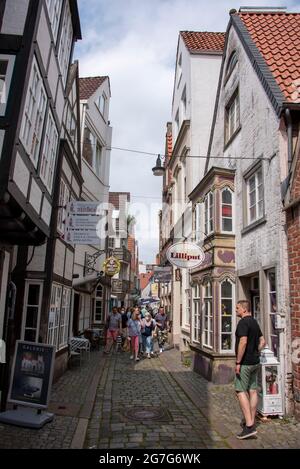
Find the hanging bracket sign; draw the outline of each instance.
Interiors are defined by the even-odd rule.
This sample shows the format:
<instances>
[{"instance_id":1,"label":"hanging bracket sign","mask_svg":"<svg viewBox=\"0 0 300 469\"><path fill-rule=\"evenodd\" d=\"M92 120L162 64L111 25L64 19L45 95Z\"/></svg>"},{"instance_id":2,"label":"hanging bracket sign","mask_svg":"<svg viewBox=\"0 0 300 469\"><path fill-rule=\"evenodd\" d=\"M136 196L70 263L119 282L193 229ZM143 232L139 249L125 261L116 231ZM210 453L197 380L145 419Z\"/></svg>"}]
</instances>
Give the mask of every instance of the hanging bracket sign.
<instances>
[{"instance_id":1,"label":"hanging bracket sign","mask_svg":"<svg viewBox=\"0 0 300 469\"><path fill-rule=\"evenodd\" d=\"M205 258L205 255L203 251L197 244L190 242L178 242L169 247L166 253L166 256L170 263L177 267L191 269L196 267L202 264Z\"/></svg>"},{"instance_id":2,"label":"hanging bracket sign","mask_svg":"<svg viewBox=\"0 0 300 469\"><path fill-rule=\"evenodd\" d=\"M104 261L103 265L103 269L106 275L111 276L111 277L120 272L121 264L118 258L111 256Z\"/></svg>"}]
</instances>

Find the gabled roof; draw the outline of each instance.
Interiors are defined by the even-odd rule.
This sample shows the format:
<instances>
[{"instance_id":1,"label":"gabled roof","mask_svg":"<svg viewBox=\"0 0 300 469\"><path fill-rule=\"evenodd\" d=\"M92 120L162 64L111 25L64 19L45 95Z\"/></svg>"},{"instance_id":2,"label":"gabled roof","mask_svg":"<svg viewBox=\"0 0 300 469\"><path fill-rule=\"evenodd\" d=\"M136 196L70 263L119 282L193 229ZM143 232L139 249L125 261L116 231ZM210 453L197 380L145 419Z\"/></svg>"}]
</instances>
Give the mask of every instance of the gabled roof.
<instances>
[{"instance_id":1,"label":"gabled roof","mask_svg":"<svg viewBox=\"0 0 300 469\"><path fill-rule=\"evenodd\" d=\"M224 47L225 37L225 33L221 32L203 32L185 31L181 31L180 34L188 50L192 53L210 52L211 53L222 53Z\"/></svg>"},{"instance_id":2,"label":"gabled roof","mask_svg":"<svg viewBox=\"0 0 300 469\"><path fill-rule=\"evenodd\" d=\"M108 79L108 76L98 76L96 77L92 77L80 78L79 81L80 99L82 100L89 99L96 91L103 82L107 79Z\"/></svg>"},{"instance_id":3,"label":"gabled roof","mask_svg":"<svg viewBox=\"0 0 300 469\"><path fill-rule=\"evenodd\" d=\"M300 83L294 83L300 79L300 13L281 13L239 13L238 15L249 33L251 38L262 55L284 96L285 101L300 102L300 94L298 90Z\"/></svg>"},{"instance_id":4,"label":"gabled roof","mask_svg":"<svg viewBox=\"0 0 300 469\"><path fill-rule=\"evenodd\" d=\"M298 108L300 103L299 88L299 82L300 74L296 72L300 65L300 41L299 37L300 27L300 14L280 12L273 13L265 12L242 12L238 13L234 11L231 14L231 18L227 32L233 25L256 72L278 116L286 106Z\"/></svg>"}]
</instances>

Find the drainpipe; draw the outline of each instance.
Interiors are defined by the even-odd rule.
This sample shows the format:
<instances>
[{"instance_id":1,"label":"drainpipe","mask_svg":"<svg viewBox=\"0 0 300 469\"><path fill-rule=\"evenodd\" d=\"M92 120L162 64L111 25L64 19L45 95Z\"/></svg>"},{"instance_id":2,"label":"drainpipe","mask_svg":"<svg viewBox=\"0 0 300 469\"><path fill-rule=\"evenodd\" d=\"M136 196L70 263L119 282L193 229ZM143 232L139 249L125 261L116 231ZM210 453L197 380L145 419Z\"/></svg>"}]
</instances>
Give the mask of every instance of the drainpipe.
<instances>
[{"instance_id":1,"label":"drainpipe","mask_svg":"<svg viewBox=\"0 0 300 469\"><path fill-rule=\"evenodd\" d=\"M290 110L291 109L287 108L285 110L285 115L287 126L288 147L288 170L289 172L291 166L293 153L292 130L292 122Z\"/></svg>"}]
</instances>

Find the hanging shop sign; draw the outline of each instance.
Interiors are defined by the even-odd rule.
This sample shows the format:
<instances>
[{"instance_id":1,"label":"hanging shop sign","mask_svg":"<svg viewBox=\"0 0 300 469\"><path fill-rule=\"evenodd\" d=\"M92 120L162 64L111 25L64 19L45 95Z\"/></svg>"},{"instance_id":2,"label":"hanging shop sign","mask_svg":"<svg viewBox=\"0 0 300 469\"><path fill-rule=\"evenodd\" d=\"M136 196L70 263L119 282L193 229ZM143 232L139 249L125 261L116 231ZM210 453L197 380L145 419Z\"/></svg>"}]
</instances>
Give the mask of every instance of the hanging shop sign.
<instances>
[{"instance_id":1,"label":"hanging shop sign","mask_svg":"<svg viewBox=\"0 0 300 469\"><path fill-rule=\"evenodd\" d=\"M118 258L111 256L104 261L103 265L103 269L106 275L110 276L114 276L116 274L120 272L121 264Z\"/></svg>"},{"instance_id":2,"label":"hanging shop sign","mask_svg":"<svg viewBox=\"0 0 300 469\"><path fill-rule=\"evenodd\" d=\"M41 409L47 408L49 400L53 374L55 351L55 347L47 344L29 342L25 341L17 341L16 346L11 378L8 400L13 403L20 404Z\"/></svg>"},{"instance_id":3,"label":"hanging shop sign","mask_svg":"<svg viewBox=\"0 0 300 469\"><path fill-rule=\"evenodd\" d=\"M161 266L154 266L153 280L155 282L164 283L171 282L172 278L172 267L170 266L163 267Z\"/></svg>"},{"instance_id":4,"label":"hanging shop sign","mask_svg":"<svg viewBox=\"0 0 300 469\"><path fill-rule=\"evenodd\" d=\"M123 289L123 284L122 280L117 279L113 279L111 285L111 289L112 293L116 294L118 293L122 293Z\"/></svg>"},{"instance_id":5,"label":"hanging shop sign","mask_svg":"<svg viewBox=\"0 0 300 469\"><path fill-rule=\"evenodd\" d=\"M177 267L191 269L196 267L202 264L205 258L205 255L203 251L197 244L189 242L178 242L169 247L166 253L167 258L169 262Z\"/></svg>"}]
</instances>

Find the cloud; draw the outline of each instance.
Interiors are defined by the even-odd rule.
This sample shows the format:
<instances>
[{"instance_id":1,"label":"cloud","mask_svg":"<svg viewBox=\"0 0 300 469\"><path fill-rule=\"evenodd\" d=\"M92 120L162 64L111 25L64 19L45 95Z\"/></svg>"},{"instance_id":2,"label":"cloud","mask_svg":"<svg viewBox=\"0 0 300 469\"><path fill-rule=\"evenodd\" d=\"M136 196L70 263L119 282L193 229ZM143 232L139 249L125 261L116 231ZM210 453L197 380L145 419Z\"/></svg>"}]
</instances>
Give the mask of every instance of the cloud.
<instances>
[{"instance_id":1,"label":"cloud","mask_svg":"<svg viewBox=\"0 0 300 469\"><path fill-rule=\"evenodd\" d=\"M229 20L229 9L240 7L240 1L215 0L209 4L204 0L109 0L79 0L79 5L83 40L76 45L75 56L80 62L80 76L110 75L112 97L110 105L110 119L113 130L113 146L164 154L166 124L171 118L172 95L178 34L180 30L209 31L225 31ZM157 203L161 195L161 179L153 177L151 169L155 164L156 157L112 150L110 182L112 191L127 191L140 196L139 201L147 204L151 195ZM153 239L145 239L141 233L138 239L141 260L152 264L158 249L158 216L149 222L156 228L152 231ZM300 2L285 2L273 0L247 0L247 5L278 6L288 5L296 10ZM145 218L138 214L137 221L138 226L145 223Z\"/></svg>"}]
</instances>

